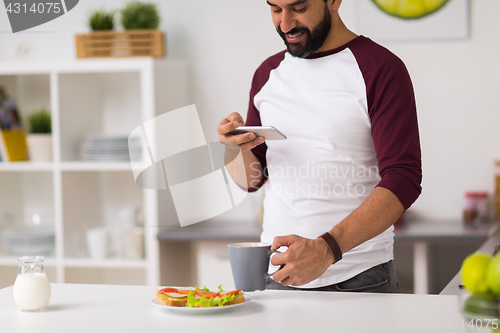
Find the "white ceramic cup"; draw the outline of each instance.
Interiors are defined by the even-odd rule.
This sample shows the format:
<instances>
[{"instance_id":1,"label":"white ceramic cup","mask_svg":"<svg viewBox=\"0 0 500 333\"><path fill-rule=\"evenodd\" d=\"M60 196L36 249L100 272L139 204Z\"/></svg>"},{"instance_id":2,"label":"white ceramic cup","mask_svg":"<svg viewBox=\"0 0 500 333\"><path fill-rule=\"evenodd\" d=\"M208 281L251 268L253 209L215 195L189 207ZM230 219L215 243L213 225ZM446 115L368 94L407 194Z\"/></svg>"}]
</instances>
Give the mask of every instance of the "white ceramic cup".
<instances>
[{"instance_id":1,"label":"white ceramic cup","mask_svg":"<svg viewBox=\"0 0 500 333\"><path fill-rule=\"evenodd\" d=\"M134 228L137 224L137 207L133 205L128 205L130 206L123 206L117 210L117 215L121 228L125 229Z\"/></svg>"},{"instance_id":2,"label":"white ceramic cup","mask_svg":"<svg viewBox=\"0 0 500 333\"><path fill-rule=\"evenodd\" d=\"M131 259L142 259L144 256L144 233L142 228L138 227L134 228L128 229L122 232L123 241L124 245L124 253L126 258Z\"/></svg>"},{"instance_id":3,"label":"white ceramic cup","mask_svg":"<svg viewBox=\"0 0 500 333\"><path fill-rule=\"evenodd\" d=\"M109 232L107 228L103 227L97 227L99 228L94 228L87 230L86 234L87 246L88 252L90 257L96 259L102 259L107 257L109 252Z\"/></svg>"}]
</instances>

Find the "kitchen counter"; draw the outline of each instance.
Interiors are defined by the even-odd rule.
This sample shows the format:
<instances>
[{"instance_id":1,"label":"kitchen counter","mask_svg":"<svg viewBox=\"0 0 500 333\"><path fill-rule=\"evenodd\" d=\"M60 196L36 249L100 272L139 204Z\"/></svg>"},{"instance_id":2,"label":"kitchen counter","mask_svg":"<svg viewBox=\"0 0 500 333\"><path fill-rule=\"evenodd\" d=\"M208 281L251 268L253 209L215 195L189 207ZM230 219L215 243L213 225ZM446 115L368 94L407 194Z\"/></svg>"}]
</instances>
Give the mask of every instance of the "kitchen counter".
<instances>
[{"instance_id":1,"label":"kitchen counter","mask_svg":"<svg viewBox=\"0 0 500 333\"><path fill-rule=\"evenodd\" d=\"M461 222L443 222L421 221L409 221L395 226L395 240L400 242L409 241L414 242L418 241L435 242L454 242L461 243L471 241L484 241L496 233L498 226L497 222L484 222L477 225Z\"/></svg>"},{"instance_id":2,"label":"kitchen counter","mask_svg":"<svg viewBox=\"0 0 500 333\"><path fill-rule=\"evenodd\" d=\"M489 236L490 236L478 250L479 251L487 253L492 253L496 245L500 243L500 233L498 227L494 227L491 231ZM441 292L440 295L458 295L460 291L461 280L459 271L455 276Z\"/></svg>"},{"instance_id":3,"label":"kitchen counter","mask_svg":"<svg viewBox=\"0 0 500 333\"><path fill-rule=\"evenodd\" d=\"M256 223L239 223L219 222L213 221L211 222L203 222L184 227L176 227L162 228L157 237L159 241L185 241L208 240L226 240L257 241L259 240L262 232L262 227Z\"/></svg>"},{"instance_id":4,"label":"kitchen counter","mask_svg":"<svg viewBox=\"0 0 500 333\"><path fill-rule=\"evenodd\" d=\"M248 293L252 300L241 306L216 312L198 314L178 313L151 305L155 293L156 287L138 286L60 284L52 284L52 296L46 311L34 313L22 312L15 305L12 295L12 286L0 290L0 332L5 333L47 333L154 332L252 332L316 332L370 332L374 331L467 332L468 321L463 319L458 309L458 296L349 293L284 291L264 291Z\"/></svg>"},{"instance_id":5,"label":"kitchen counter","mask_svg":"<svg viewBox=\"0 0 500 333\"><path fill-rule=\"evenodd\" d=\"M458 222L434 222L428 221L416 222L405 221L395 227L395 242L400 243L411 243L413 247L413 289L415 294L425 294L429 293L429 282L428 259L429 255L428 251L429 245L439 244L456 245L475 244L480 244L484 242L497 232L498 228L498 223L494 222L485 222L477 224Z\"/></svg>"},{"instance_id":6,"label":"kitchen counter","mask_svg":"<svg viewBox=\"0 0 500 333\"><path fill-rule=\"evenodd\" d=\"M465 241L483 241L496 232L497 224L492 222L488 223L482 223L476 226L468 224L453 222L428 222L418 221L412 222L408 221L395 226L395 241L405 242L403 241L415 242L419 241L434 242L448 242L453 241L461 243ZM174 227L164 228L158 233L157 237L159 241L182 241L205 240L259 240L262 230L261 225L256 223L234 223L211 221L213 222L204 222L184 227Z\"/></svg>"},{"instance_id":7,"label":"kitchen counter","mask_svg":"<svg viewBox=\"0 0 500 333\"><path fill-rule=\"evenodd\" d=\"M429 290L428 283L429 279L428 264L428 246L434 244L480 244L484 242L496 232L498 224L493 222L475 225L458 222L406 221L395 226L395 243L410 243L413 247L413 268L414 294L427 294ZM254 223L225 223L214 220L196 224L182 228L178 227L164 228L158 234L158 240L164 244L184 242L184 243L208 241L232 242L247 241L259 241L262 230L260 224ZM224 243L217 255L219 256L226 252Z\"/></svg>"}]
</instances>

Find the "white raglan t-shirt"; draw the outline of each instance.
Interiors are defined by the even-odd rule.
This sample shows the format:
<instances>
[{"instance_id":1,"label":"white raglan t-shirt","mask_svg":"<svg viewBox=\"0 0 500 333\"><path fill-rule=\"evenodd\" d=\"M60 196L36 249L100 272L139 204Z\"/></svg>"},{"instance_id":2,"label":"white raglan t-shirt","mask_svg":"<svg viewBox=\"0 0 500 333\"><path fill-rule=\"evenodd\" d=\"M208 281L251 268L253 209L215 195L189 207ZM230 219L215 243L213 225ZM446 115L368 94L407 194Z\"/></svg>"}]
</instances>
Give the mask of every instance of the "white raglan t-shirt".
<instances>
[{"instance_id":1,"label":"white raglan t-shirt","mask_svg":"<svg viewBox=\"0 0 500 333\"><path fill-rule=\"evenodd\" d=\"M267 172L265 191L262 242L272 243L274 237L293 234L314 239L332 228L356 209L376 186L388 188L397 196L406 208L418 197L420 190L421 168L415 105L411 83L405 67L396 56L367 38L360 36L342 47L334 50L315 54L303 59L294 57L284 51L266 60L256 72L251 89L247 125L275 126L289 138L283 141L267 141L253 150ZM342 255L343 259L328 268L322 276L300 288L316 288L344 281L374 266L393 259L393 226L378 235Z\"/></svg>"}]
</instances>

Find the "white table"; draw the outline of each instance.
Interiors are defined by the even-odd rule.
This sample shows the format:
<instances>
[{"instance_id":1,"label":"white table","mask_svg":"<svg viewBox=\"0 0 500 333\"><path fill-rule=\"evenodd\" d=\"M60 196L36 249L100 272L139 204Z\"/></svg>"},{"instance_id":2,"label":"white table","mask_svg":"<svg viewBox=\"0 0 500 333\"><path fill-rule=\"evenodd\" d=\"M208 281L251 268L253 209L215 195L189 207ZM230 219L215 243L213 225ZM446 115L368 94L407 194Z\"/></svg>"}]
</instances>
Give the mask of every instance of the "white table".
<instances>
[{"instance_id":1,"label":"white table","mask_svg":"<svg viewBox=\"0 0 500 333\"><path fill-rule=\"evenodd\" d=\"M46 333L153 332L253 332L380 332L406 331L413 332L467 332L467 323L458 311L457 296L345 293L282 291L265 291L250 293L252 300L244 305L220 312L207 314L181 314L153 306L151 302L155 295L155 287L139 286L91 285L68 284L52 284L52 296L48 307L43 312L31 313L20 311L15 305L12 295L12 286L0 290L0 333Z\"/></svg>"},{"instance_id":2,"label":"white table","mask_svg":"<svg viewBox=\"0 0 500 333\"><path fill-rule=\"evenodd\" d=\"M409 242L413 244L414 290L414 294L427 294L429 277L428 270L428 248L429 244L463 244L469 242L483 242L495 235L498 231L498 222L487 222L477 225L467 224L460 222L434 222L430 221L422 222L410 222L408 221L396 226L395 231L395 243L400 243ZM491 252L490 248L487 252Z\"/></svg>"}]
</instances>

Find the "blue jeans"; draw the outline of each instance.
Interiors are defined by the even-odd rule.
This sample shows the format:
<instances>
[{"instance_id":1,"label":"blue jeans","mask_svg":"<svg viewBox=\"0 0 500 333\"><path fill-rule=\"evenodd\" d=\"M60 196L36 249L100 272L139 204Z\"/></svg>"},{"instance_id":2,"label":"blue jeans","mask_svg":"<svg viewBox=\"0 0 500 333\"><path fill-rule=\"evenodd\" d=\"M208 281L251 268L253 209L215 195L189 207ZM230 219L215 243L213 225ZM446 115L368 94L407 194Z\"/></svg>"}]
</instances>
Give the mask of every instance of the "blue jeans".
<instances>
[{"instance_id":1,"label":"blue jeans","mask_svg":"<svg viewBox=\"0 0 500 333\"><path fill-rule=\"evenodd\" d=\"M301 288L285 286L282 285L269 278L267 282L266 289L277 290L294 290L317 291L329 291L352 292L394 293L399 293L399 285L397 279L395 266L392 260L391 261L375 266L345 281L339 283L317 288Z\"/></svg>"}]
</instances>

